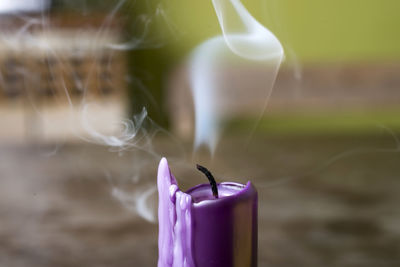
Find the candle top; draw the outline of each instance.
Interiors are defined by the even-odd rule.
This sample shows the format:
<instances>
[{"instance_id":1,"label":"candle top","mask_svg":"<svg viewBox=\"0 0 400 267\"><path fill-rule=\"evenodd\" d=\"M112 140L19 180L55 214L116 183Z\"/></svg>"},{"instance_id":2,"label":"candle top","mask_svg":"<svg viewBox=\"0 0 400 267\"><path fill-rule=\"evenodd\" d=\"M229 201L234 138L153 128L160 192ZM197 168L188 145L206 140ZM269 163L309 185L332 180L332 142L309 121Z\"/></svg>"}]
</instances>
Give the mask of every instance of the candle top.
<instances>
[{"instance_id":1,"label":"candle top","mask_svg":"<svg viewBox=\"0 0 400 267\"><path fill-rule=\"evenodd\" d=\"M238 207L242 207L247 211L251 211L250 204L256 207L251 203L256 203L257 193L253 185L249 182L245 185L233 182L224 182L219 184L213 183L218 189L218 198L214 195L210 184L200 184L190 189L186 192L182 192L179 188L176 180L170 170L166 159L162 158L159 165L157 179L157 183L159 195L159 207L158 211L159 227L159 253L158 266L169 267L176 266L195 267L195 261L193 255L194 230L199 229L200 224L204 226L205 232L196 232L197 240L204 235L204 241L198 241L196 248L200 248L200 251L221 251L220 242L214 247L209 244L209 225L220 220L229 221L227 224L233 227L234 216L244 214L243 211L229 215L231 211L236 211ZM231 228L227 228L224 232L229 234L222 234L223 238L221 242L225 242L231 235ZM201 266L209 266L210 260L206 257L207 265ZM217 263L211 266L224 266ZM214 225L211 229L220 229ZM217 233L212 236L222 236ZM202 252L196 255L202 255Z\"/></svg>"},{"instance_id":2,"label":"candle top","mask_svg":"<svg viewBox=\"0 0 400 267\"><path fill-rule=\"evenodd\" d=\"M245 188L249 186L249 182L247 185L231 182L224 182L217 184L219 194L219 198L215 198L210 187L210 184L201 184L194 187L190 189L185 193L191 195L193 203L198 203L209 200L212 201L216 201L220 199L224 199L228 198L232 196L236 196L245 190Z\"/></svg>"}]
</instances>

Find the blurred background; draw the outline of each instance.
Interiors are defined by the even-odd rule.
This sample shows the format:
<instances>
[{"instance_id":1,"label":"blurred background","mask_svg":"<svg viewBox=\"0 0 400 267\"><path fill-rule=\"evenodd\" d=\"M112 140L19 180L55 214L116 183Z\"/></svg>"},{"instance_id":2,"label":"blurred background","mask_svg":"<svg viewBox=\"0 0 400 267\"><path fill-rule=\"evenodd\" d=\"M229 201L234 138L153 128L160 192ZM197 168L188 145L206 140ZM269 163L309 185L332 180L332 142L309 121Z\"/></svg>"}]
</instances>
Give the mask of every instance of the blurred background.
<instances>
[{"instance_id":1,"label":"blurred background","mask_svg":"<svg viewBox=\"0 0 400 267\"><path fill-rule=\"evenodd\" d=\"M285 55L265 112L265 92L257 91L252 71L242 69L243 81L249 81L249 87L229 97L229 116L225 118L225 129L214 155L205 149L193 150L194 112L188 73L188 56L194 48L207 39L222 33L211 1L157 0L127 1L69 0L1 0L0 8L0 266L155 266L157 261L157 210L156 169L161 156L167 156L174 173L183 189L205 182L201 174L196 173L194 163L202 163L212 170L217 179L241 182L254 181L259 193L259 266L400 266L400 215L399 211L400 169L400 34L399 2L395 0L334 1L302 0L241 0L252 15L275 34L284 47Z\"/></svg>"}]
</instances>

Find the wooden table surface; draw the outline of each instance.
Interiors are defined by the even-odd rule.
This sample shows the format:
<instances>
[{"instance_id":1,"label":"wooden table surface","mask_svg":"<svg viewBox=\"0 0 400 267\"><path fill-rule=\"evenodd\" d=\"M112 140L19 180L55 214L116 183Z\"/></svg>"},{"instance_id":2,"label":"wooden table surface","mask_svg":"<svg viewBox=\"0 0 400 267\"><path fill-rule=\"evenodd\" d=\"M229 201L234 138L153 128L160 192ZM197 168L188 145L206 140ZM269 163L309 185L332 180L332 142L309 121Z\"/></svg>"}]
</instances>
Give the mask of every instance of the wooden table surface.
<instances>
[{"instance_id":1,"label":"wooden table surface","mask_svg":"<svg viewBox=\"0 0 400 267\"><path fill-rule=\"evenodd\" d=\"M172 170L184 189L206 181L196 172L193 163L200 162L210 168L219 180L247 181L246 176L254 182L259 192L259 266L305 267L316 266L358 266L362 267L391 266L400 266L400 151L395 139L391 135L383 133L378 136L255 136L249 144L245 145L241 136L231 136L222 141L212 162L205 153L198 155L194 161L190 152L184 156L176 146L162 139L155 140L155 151L161 155L168 155ZM104 147L86 144L32 145L1 145L0 150L0 266L13 267L113 266L117 267L156 266L157 256L157 224L146 221L155 216L157 198L155 189L157 157L137 151L120 153L113 152ZM183 151L190 151L189 146L183 146Z\"/></svg>"}]
</instances>

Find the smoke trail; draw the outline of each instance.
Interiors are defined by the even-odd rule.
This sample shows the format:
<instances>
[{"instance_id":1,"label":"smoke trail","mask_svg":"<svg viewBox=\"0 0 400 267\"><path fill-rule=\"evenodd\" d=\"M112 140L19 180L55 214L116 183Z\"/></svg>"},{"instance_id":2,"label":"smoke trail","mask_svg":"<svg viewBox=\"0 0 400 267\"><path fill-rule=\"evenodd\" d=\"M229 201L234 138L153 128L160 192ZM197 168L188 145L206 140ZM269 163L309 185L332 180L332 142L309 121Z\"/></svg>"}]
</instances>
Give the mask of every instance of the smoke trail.
<instances>
[{"instance_id":1,"label":"smoke trail","mask_svg":"<svg viewBox=\"0 0 400 267\"><path fill-rule=\"evenodd\" d=\"M195 147L205 144L213 153L221 133L223 120L231 117L235 110L240 110L247 105L251 105L253 92L261 89L264 93L263 98L263 110L271 92L281 62L283 58L283 49L278 39L266 28L254 19L239 0L213 0L214 7L222 30L222 36L215 37L205 42L195 49L190 60L191 85L195 106ZM251 73L250 80L245 78L247 74Z\"/></svg>"},{"instance_id":2,"label":"smoke trail","mask_svg":"<svg viewBox=\"0 0 400 267\"><path fill-rule=\"evenodd\" d=\"M338 163L348 160L357 156L372 154L400 154L400 140L395 131L392 129L384 125L376 125L377 128L381 128L384 132L386 134L392 138L394 143L392 147L384 148L385 147L369 148L361 147L348 150L339 153L331 157L326 159L321 163L317 166L305 172L292 176L278 177L273 180L275 181L266 181L258 185L262 188L271 188L277 186L281 186L288 183L293 182L297 180L304 179L318 174L327 169L331 166Z\"/></svg>"},{"instance_id":3,"label":"smoke trail","mask_svg":"<svg viewBox=\"0 0 400 267\"><path fill-rule=\"evenodd\" d=\"M126 192L118 188L113 188L112 193L113 196L120 201L123 206L132 212L136 212L145 219L150 222L155 223L156 221L155 210L153 202L153 206L149 206L149 198L156 192L157 188L156 186L152 186L147 189L143 191L137 190L133 192Z\"/></svg>"},{"instance_id":4,"label":"smoke trail","mask_svg":"<svg viewBox=\"0 0 400 267\"><path fill-rule=\"evenodd\" d=\"M147 163L141 163L135 159L129 172L134 174L139 180L145 180L140 175L140 170L152 162L155 167L161 157L152 141L157 134L167 137L176 148L174 153L182 153L183 149L178 141L150 119L144 106L141 112L128 119L123 108L123 96L112 116L104 113L111 105L112 98L106 98L107 93L103 92L101 86L113 87L117 92L126 89L126 80L132 80L136 83L140 83L139 77L129 77L128 72L117 84L106 75L118 74L119 69L114 68L112 61L126 50L150 48L158 48L166 42L167 34L159 37L153 33L155 21L163 21L167 26L168 34L175 31L174 25L169 20L164 7L160 2L153 8L137 11L142 13L129 20L132 25L123 25L119 28L114 27L127 16L124 9L129 8L138 9L138 1L117 0L100 3L106 11L102 20L91 25L91 12L86 1L70 1L64 0L56 2L61 6L68 9L67 14L83 22L79 27L71 27L67 20L67 27L60 26L50 8L49 1L43 0L35 0L42 4L36 13L24 13L28 7L13 10L10 16L12 20L2 22L0 36L0 50L10 54L10 68L0 71L0 84L5 85L8 75L7 71L15 71L14 75L22 85L23 105L26 110L29 136L36 132L35 137L40 135L46 139L52 134L58 135L57 139L47 139L56 143L53 150L50 146L49 152L40 154L47 157L54 156L61 147L67 136L73 133L74 137L89 143L102 146L119 156L135 153L146 159ZM107 178L114 180L112 193L121 203L147 220L154 221L154 208L148 204L155 190L142 185L151 181L144 181L139 186L134 180L129 183L134 189L130 192L119 182L125 178L118 174ZM55 121L58 106L65 110L61 120ZM41 89L40 78L51 84L46 92ZM138 29L133 35L127 37L125 26ZM24 57L41 67L22 63ZM1 1L0 10L5 5L15 1ZM102 166L98 166L107 174L108 170ZM45 107L49 103L53 107L49 110ZM95 17L102 13L97 12ZM46 73L41 73L44 68ZM84 71L80 71L84 65ZM145 88L141 89L147 93ZM150 94L145 96L151 98Z\"/></svg>"}]
</instances>

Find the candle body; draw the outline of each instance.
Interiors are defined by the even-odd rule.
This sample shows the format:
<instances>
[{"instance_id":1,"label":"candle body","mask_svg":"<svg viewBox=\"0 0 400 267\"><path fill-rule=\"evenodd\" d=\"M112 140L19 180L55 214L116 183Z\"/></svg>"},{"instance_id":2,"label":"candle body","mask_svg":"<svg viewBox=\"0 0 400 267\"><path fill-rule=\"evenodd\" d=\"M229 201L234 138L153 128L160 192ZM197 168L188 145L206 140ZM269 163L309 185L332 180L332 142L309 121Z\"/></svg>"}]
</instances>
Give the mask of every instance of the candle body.
<instances>
[{"instance_id":1,"label":"candle body","mask_svg":"<svg viewBox=\"0 0 400 267\"><path fill-rule=\"evenodd\" d=\"M219 198L213 197L210 184L202 184L190 189L186 193L179 190L175 179L169 170L166 159L161 159L158 172L159 208L159 254L158 267L257 267L257 193L253 185L249 182L245 185L230 182L218 184Z\"/></svg>"},{"instance_id":2,"label":"candle body","mask_svg":"<svg viewBox=\"0 0 400 267\"><path fill-rule=\"evenodd\" d=\"M216 199L212 196L210 185L206 184L197 186L189 190L187 193L192 196L193 203L191 208L192 220L192 256L196 267L231 267L235 266L246 267L252 267L257 266L257 192L252 184L248 181L247 185L243 185L235 183L222 183L218 185L220 198Z\"/></svg>"}]
</instances>

